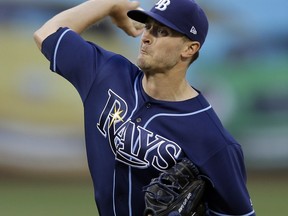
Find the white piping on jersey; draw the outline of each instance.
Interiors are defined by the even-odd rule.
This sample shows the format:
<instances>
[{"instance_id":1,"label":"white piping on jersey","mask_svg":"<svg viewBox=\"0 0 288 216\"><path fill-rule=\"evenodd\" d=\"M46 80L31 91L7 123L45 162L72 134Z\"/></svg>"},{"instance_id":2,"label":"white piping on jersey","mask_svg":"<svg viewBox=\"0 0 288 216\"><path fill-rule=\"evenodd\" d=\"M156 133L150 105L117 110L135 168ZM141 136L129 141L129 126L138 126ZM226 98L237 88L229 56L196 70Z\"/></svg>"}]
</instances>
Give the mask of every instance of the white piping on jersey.
<instances>
[{"instance_id":1,"label":"white piping on jersey","mask_svg":"<svg viewBox=\"0 0 288 216\"><path fill-rule=\"evenodd\" d=\"M132 216L132 182L131 184L132 180L132 175L131 166L129 166L129 177L128 175L129 179L129 199L128 197L129 201L129 205L128 203L129 207L129 216Z\"/></svg>"},{"instance_id":2,"label":"white piping on jersey","mask_svg":"<svg viewBox=\"0 0 288 216\"><path fill-rule=\"evenodd\" d=\"M193 112L180 114L164 113L160 113L153 116L147 121L143 127L146 128L151 121L158 117L163 116L181 117L186 116L195 115L206 111L212 108L212 107L210 104L209 106L200 110L195 111Z\"/></svg>"},{"instance_id":3,"label":"white piping on jersey","mask_svg":"<svg viewBox=\"0 0 288 216\"><path fill-rule=\"evenodd\" d=\"M129 166L129 171L128 175L129 183L129 196L128 200L129 199L128 203L129 209L129 216L132 216L132 175L131 166ZM140 73L136 78L134 82L134 86L135 102L135 106L130 115L128 119L132 119L131 118L136 110L138 106L138 98L137 89L137 85L139 78L141 75Z\"/></svg>"},{"instance_id":4,"label":"white piping on jersey","mask_svg":"<svg viewBox=\"0 0 288 216\"><path fill-rule=\"evenodd\" d=\"M131 183L132 181L131 166L129 166L128 178L129 180L129 204L128 202L129 210L129 216L132 216L132 194L131 196L132 192L132 185ZM115 185L116 179L115 170L114 168L113 179L113 210L114 216L117 216L116 212L115 197Z\"/></svg>"},{"instance_id":5,"label":"white piping on jersey","mask_svg":"<svg viewBox=\"0 0 288 216\"><path fill-rule=\"evenodd\" d=\"M242 215L230 215L229 213L229 215L216 212L210 209L209 210L210 212L218 216L250 216L254 214L256 212L253 210L250 212L246 214Z\"/></svg>"},{"instance_id":6,"label":"white piping on jersey","mask_svg":"<svg viewBox=\"0 0 288 216\"><path fill-rule=\"evenodd\" d=\"M146 128L150 122L152 122L155 118L163 116L178 117L190 116L198 114L206 111L212 108L212 107L210 104L209 106L200 110L198 110L193 112L180 114L164 113L160 113L153 116L147 121L143 127L143 128L147 129ZM137 145L136 145L139 140L139 136L135 142L133 149L133 151L136 149Z\"/></svg>"},{"instance_id":7,"label":"white piping on jersey","mask_svg":"<svg viewBox=\"0 0 288 216\"><path fill-rule=\"evenodd\" d=\"M115 185L116 179L115 170L114 168L113 177L113 208L114 216L118 215L116 213L115 198Z\"/></svg>"},{"instance_id":8,"label":"white piping on jersey","mask_svg":"<svg viewBox=\"0 0 288 216\"><path fill-rule=\"evenodd\" d=\"M56 72L56 58L59 45L64 35L69 31L71 31L71 29L68 29L64 31L59 38L55 47L53 58L53 71Z\"/></svg>"},{"instance_id":9,"label":"white piping on jersey","mask_svg":"<svg viewBox=\"0 0 288 216\"><path fill-rule=\"evenodd\" d=\"M139 78L141 75L140 73L136 78L134 83L134 87L135 101L135 106L130 115L128 119L132 119L131 118L136 110L138 106L138 98L137 89L137 85Z\"/></svg>"}]
</instances>

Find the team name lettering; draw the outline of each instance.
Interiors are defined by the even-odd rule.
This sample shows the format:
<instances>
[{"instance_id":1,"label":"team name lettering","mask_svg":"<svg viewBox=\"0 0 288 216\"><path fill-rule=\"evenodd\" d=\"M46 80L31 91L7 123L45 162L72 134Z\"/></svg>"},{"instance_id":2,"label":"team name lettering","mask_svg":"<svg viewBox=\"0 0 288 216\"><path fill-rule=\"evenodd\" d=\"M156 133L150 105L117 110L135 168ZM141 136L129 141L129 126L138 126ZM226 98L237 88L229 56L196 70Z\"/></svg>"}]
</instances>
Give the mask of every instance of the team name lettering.
<instances>
[{"instance_id":1,"label":"team name lettering","mask_svg":"<svg viewBox=\"0 0 288 216\"><path fill-rule=\"evenodd\" d=\"M181 148L174 142L150 131L145 128L137 125L129 119L124 120L125 117L128 111L127 103L110 89L108 92L108 98L97 125L98 130L109 140L110 147L115 156L116 159L128 165L139 168L145 168L152 166L159 170L163 170L169 167L168 161L174 161L181 154Z\"/></svg>"}]
</instances>

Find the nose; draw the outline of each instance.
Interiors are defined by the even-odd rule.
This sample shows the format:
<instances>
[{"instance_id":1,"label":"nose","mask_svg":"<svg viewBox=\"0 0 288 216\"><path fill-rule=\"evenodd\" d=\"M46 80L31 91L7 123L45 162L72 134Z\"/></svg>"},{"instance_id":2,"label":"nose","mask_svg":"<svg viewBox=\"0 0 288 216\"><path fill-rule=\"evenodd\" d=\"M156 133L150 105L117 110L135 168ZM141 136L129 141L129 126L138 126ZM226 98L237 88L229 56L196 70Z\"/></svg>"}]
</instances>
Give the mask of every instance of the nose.
<instances>
[{"instance_id":1,"label":"nose","mask_svg":"<svg viewBox=\"0 0 288 216\"><path fill-rule=\"evenodd\" d=\"M142 35L141 41L143 42L141 43L147 44L151 44L152 40L152 36L149 30L145 29Z\"/></svg>"}]
</instances>

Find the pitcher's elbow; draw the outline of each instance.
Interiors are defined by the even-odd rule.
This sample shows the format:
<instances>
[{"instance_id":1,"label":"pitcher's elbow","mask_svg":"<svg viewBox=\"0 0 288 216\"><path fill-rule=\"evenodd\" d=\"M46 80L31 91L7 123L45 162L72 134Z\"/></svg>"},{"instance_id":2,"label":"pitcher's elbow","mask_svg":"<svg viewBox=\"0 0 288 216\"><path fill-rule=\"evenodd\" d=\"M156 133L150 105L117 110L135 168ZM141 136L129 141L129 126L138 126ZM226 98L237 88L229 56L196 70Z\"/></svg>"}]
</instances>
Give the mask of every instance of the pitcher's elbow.
<instances>
[{"instance_id":1,"label":"pitcher's elbow","mask_svg":"<svg viewBox=\"0 0 288 216\"><path fill-rule=\"evenodd\" d=\"M39 31L40 30L38 30L34 32L33 37L34 40L36 44L39 49L40 51L42 47L43 37L41 37L41 35Z\"/></svg>"}]
</instances>

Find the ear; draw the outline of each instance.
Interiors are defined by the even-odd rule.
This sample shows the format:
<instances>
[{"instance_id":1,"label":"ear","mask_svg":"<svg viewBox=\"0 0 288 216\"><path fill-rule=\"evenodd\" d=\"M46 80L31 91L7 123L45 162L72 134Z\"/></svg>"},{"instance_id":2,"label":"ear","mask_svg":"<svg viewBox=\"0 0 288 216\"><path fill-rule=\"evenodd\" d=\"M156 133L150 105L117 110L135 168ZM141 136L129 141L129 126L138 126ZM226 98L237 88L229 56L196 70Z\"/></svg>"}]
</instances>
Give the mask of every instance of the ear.
<instances>
[{"instance_id":1,"label":"ear","mask_svg":"<svg viewBox=\"0 0 288 216\"><path fill-rule=\"evenodd\" d=\"M182 53L182 57L185 58L189 58L193 57L193 55L199 51L200 47L200 43L196 41L192 41L188 40L190 41L186 41L184 45L184 48Z\"/></svg>"}]
</instances>

